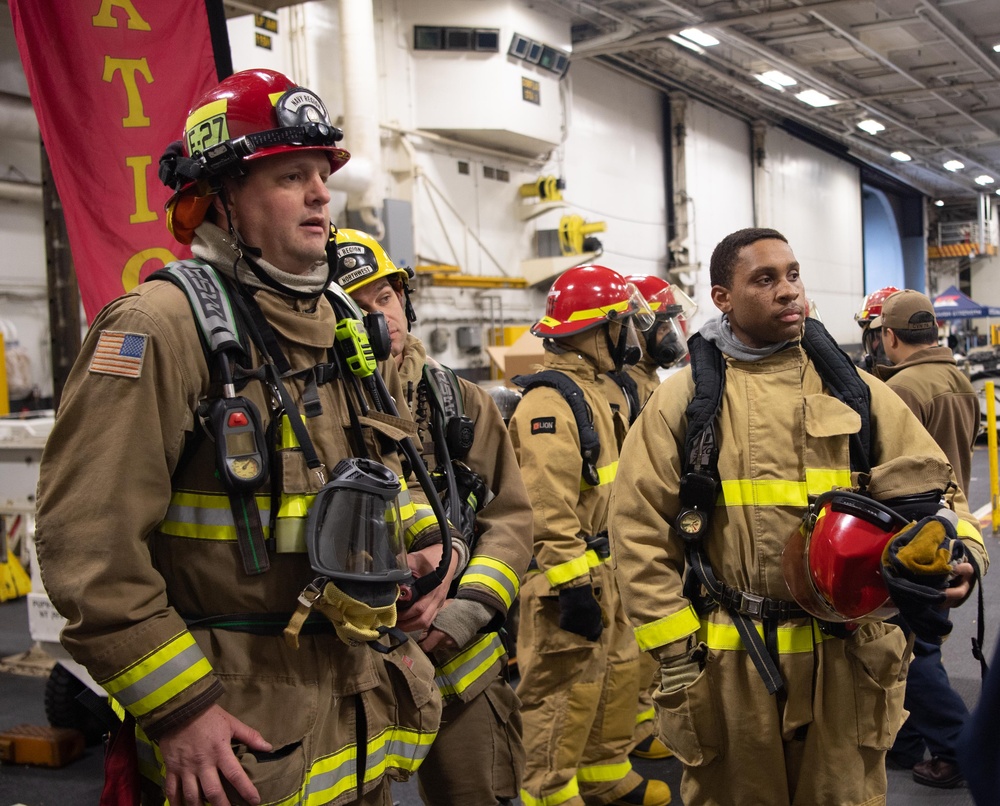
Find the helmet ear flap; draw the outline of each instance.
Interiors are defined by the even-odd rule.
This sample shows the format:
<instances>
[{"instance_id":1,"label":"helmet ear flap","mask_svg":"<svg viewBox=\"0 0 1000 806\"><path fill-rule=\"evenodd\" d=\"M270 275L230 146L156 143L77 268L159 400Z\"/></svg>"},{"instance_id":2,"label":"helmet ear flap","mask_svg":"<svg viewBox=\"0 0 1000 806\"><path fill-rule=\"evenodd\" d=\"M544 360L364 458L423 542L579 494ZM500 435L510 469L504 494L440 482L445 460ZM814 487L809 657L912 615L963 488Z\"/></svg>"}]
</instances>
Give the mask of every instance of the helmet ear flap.
<instances>
[{"instance_id":1,"label":"helmet ear flap","mask_svg":"<svg viewBox=\"0 0 1000 806\"><path fill-rule=\"evenodd\" d=\"M192 242L195 230L204 220L205 216L215 197L214 192L206 195L186 194L178 195L167 204L167 226L169 230L180 243L188 245Z\"/></svg>"}]
</instances>

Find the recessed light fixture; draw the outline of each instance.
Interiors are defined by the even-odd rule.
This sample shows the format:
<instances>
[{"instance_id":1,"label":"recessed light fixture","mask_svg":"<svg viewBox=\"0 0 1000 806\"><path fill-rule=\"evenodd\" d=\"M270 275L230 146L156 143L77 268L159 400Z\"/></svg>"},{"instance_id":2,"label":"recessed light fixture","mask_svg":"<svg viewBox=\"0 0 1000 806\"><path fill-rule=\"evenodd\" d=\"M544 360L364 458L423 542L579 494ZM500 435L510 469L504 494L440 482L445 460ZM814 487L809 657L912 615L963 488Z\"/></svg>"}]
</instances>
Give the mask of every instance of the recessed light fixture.
<instances>
[{"instance_id":1,"label":"recessed light fixture","mask_svg":"<svg viewBox=\"0 0 1000 806\"><path fill-rule=\"evenodd\" d=\"M680 35L704 47L711 47L719 44L719 40L713 36L702 31L696 28L689 28L680 31Z\"/></svg>"},{"instance_id":2,"label":"recessed light fixture","mask_svg":"<svg viewBox=\"0 0 1000 806\"><path fill-rule=\"evenodd\" d=\"M824 107L836 104L837 102L826 95L814 89L809 89L796 94L796 98L809 105L815 107Z\"/></svg>"},{"instance_id":3,"label":"recessed light fixture","mask_svg":"<svg viewBox=\"0 0 1000 806\"><path fill-rule=\"evenodd\" d=\"M957 160L949 160L944 163L943 166L946 170L954 172L962 169L965 167L963 163Z\"/></svg>"},{"instance_id":4,"label":"recessed light fixture","mask_svg":"<svg viewBox=\"0 0 1000 806\"><path fill-rule=\"evenodd\" d=\"M993 45L993 50L996 52L1000 52L1000 43Z\"/></svg>"},{"instance_id":5,"label":"recessed light fixture","mask_svg":"<svg viewBox=\"0 0 1000 806\"><path fill-rule=\"evenodd\" d=\"M675 43L691 50L699 54L704 54L704 50L699 45L688 39L672 34L667 37Z\"/></svg>"},{"instance_id":6,"label":"recessed light fixture","mask_svg":"<svg viewBox=\"0 0 1000 806\"><path fill-rule=\"evenodd\" d=\"M995 182L994 178L988 175L983 174L976 177L975 182L980 185L987 185L992 184Z\"/></svg>"},{"instance_id":7,"label":"recessed light fixture","mask_svg":"<svg viewBox=\"0 0 1000 806\"><path fill-rule=\"evenodd\" d=\"M780 72L781 71L771 70L763 73L753 75L757 80L764 84L780 91L784 91L785 87L793 86L798 83L795 79Z\"/></svg>"},{"instance_id":8,"label":"recessed light fixture","mask_svg":"<svg viewBox=\"0 0 1000 806\"><path fill-rule=\"evenodd\" d=\"M935 206L939 207L943 207L944 205L944 201L939 199L934 202Z\"/></svg>"},{"instance_id":9,"label":"recessed light fixture","mask_svg":"<svg viewBox=\"0 0 1000 806\"><path fill-rule=\"evenodd\" d=\"M907 162L911 161L912 157L907 153L899 150L891 152L890 156L898 161L903 162Z\"/></svg>"},{"instance_id":10,"label":"recessed light fixture","mask_svg":"<svg viewBox=\"0 0 1000 806\"><path fill-rule=\"evenodd\" d=\"M857 127L870 134L874 135L885 130L885 126L879 122L873 119L866 119L857 123Z\"/></svg>"}]
</instances>

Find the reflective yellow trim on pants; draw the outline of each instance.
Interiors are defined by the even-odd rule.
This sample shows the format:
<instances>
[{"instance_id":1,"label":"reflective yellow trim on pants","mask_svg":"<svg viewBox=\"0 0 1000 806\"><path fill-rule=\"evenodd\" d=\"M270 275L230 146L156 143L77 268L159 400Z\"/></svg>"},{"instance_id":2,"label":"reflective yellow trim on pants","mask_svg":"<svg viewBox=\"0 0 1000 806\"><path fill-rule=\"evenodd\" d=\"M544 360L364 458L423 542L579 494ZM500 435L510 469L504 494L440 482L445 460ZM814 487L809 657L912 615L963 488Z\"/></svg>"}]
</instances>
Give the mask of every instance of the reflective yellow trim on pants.
<instances>
[{"instance_id":1,"label":"reflective yellow trim on pants","mask_svg":"<svg viewBox=\"0 0 1000 806\"><path fill-rule=\"evenodd\" d=\"M525 806L558 806L574 798L579 797L579 787L576 779L574 778L561 789L550 795L540 798L533 797L526 790L522 789L520 795Z\"/></svg>"},{"instance_id":2,"label":"reflective yellow trim on pants","mask_svg":"<svg viewBox=\"0 0 1000 806\"><path fill-rule=\"evenodd\" d=\"M592 485L582 479L580 483L580 490L584 491L589 489L593 489L597 486L604 486L613 482L616 477L618 468L618 460L597 469L597 473L599 481L598 485Z\"/></svg>"},{"instance_id":3,"label":"reflective yellow trim on pants","mask_svg":"<svg viewBox=\"0 0 1000 806\"><path fill-rule=\"evenodd\" d=\"M701 622L693 607L689 605L681 611L635 628L634 632L637 643L642 651L647 651L657 647L669 644L686 637L699 629Z\"/></svg>"},{"instance_id":4,"label":"reflective yellow trim on pants","mask_svg":"<svg viewBox=\"0 0 1000 806\"><path fill-rule=\"evenodd\" d=\"M775 479L748 479L722 480L717 505L728 506L780 506L803 507L808 506L810 495L816 496L837 487L851 487L850 470L822 469L812 469L806 468L806 481L798 481Z\"/></svg>"},{"instance_id":5,"label":"reflective yellow trim on pants","mask_svg":"<svg viewBox=\"0 0 1000 806\"><path fill-rule=\"evenodd\" d=\"M777 648L779 654L812 653L815 644L831 637L821 631L816 620L812 620L809 624L794 626L778 626L777 631ZM703 622L697 631L697 641L706 643L711 650L738 650L745 651L745 647L734 624ZM754 625L763 640L763 625L758 623Z\"/></svg>"},{"instance_id":6,"label":"reflective yellow trim on pants","mask_svg":"<svg viewBox=\"0 0 1000 806\"><path fill-rule=\"evenodd\" d=\"M185 631L177 635L136 663L112 678L99 682L112 695L135 717L143 716L168 701L181 692L212 672L212 667L189 632Z\"/></svg>"},{"instance_id":7,"label":"reflective yellow trim on pants","mask_svg":"<svg viewBox=\"0 0 1000 806\"><path fill-rule=\"evenodd\" d=\"M492 632L479 637L465 649L442 665L435 668L435 682L442 696L460 695L479 679L506 653L498 633Z\"/></svg>"},{"instance_id":8,"label":"reflective yellow trim on pants","mask_svg":"<svg viewBox=\"0 0 1000 806\"><path fill-rule=\"evenodd\" d=\"M655 707L653 707L638 713L636 719L636 725L655 719L656 715Z\"/></svg>"},{"instance_id":9,"label":"reflective yellow trim on pants","mask_svg":"<svg viewBox=\"0 0 1000 806\"><path fill-rule=\"evenodd\" d=\"M622 780L631 772L632 766L630 762L626 761L621 763L586 766L578 768L576 775L578 781L590 783L603 783Z\"/></svg>"},{"instance_id":10,"label":"reflective yellow trim on pants","mask_svg":"<svg viewBox=\"0 0 1000 806\"><path fill-rule=\"evenodd\" d=\"M472 584L478 584L487 588L499 597L504 603L506 607L510 608L519 591L519 583L518 576L511 567L498 559L480 556L474 556L471 560L459 583L459 587Z\"/></svg>"},{"instance_id":11,"label":"reflective yellow trim on pants","mask_svg":"<svg viewBox=\"0 0 1000 806\"><path fill-rule=\"evenodd\" d=\"M165 535L193 539L235 542L238 538L229 497L225 494L203 493L188 491L174 491L164 519L158 526L158 531ZM263 528L265 538L269 536L270 509L271 503L269 494L255 496Z\"/></svg>"},{"instance_id":12,"label":"reflective yellow trim on pants","mask_svg":"<svg viewBox=\"0 0 1000 806\"><path fill-rule=\"evenodd\" d=\"M314 806L331 802L357 786L357 745L353 743L312 763L299 790L281 800L272 802L267 806ZM366 768L365 783L375 780L383 775L390 766L411 773L416 771L427 755L437 733L423 733L392 725L369 741ZM163 761L158 749L138 728L136 734L140 774L162 787L165 780Z\"/></svg>"}]
</instances>

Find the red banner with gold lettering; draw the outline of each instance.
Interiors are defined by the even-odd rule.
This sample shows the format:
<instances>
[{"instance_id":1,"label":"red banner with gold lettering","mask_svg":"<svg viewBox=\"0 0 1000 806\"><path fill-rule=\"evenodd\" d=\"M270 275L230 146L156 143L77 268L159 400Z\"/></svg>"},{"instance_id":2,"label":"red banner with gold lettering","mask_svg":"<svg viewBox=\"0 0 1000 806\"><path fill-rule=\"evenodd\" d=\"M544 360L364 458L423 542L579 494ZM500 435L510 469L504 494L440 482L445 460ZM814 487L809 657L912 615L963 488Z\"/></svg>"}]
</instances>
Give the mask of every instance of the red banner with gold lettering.
<instances>
[{"instance_id":1,"label":"red banner with gold lettering","mask_svg":"<svg viewBox=\"0 0 1000 806\"><path fill-rule=\"evenodd\" d=\"M87 320L91 322L104 304L128 290L169 261L189 255L189 249L176 242L166 228L164 206L171 192L158 179L158 160L168 144L181 136L186 113L195 99L232 71L222 0L9 0L15 35L40 130L64 212L71 251Z\"/></svg>"}]
</instances>

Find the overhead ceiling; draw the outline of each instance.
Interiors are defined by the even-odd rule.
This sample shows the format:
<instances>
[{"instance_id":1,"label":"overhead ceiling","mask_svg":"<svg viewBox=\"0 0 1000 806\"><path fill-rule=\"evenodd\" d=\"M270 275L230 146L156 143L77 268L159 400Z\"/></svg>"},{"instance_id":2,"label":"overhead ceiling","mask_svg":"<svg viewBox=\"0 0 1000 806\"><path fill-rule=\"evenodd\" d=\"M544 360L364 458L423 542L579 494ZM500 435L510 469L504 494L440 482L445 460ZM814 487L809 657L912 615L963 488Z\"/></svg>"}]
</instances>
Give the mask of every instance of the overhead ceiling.
<instances>
[{"instance_id":1,"label":"overhead ceiling","mask_svg":"<svg viewBox=\"0 0 1000 806\"><path fill-rule=\"evenodd\" d=\"M556 7L572 20L573 60L589 56L667 91L678 90L751 121L762 120L816 133L819 141L897 178L936 199L950 203L974 202L980 192L993 193L1000 185L1000 51L1000 3L993 0L679 0L539 0L543 6ZM694 51L678 43L681 31L693 27L716 38L719 43ZM806 89L818 90L837 103L820 108L811 107L795 96ZM754 76L775 70L798 82L783 89L767 85ZM868 118L886 127L874 136L856 126ZM905 164L889 156L895 150L912 156ZM943 167L951 159L965 167L951 172ZM985 174L994 183L980 186L974 179Z\"/></svg>"}]
</instances>

